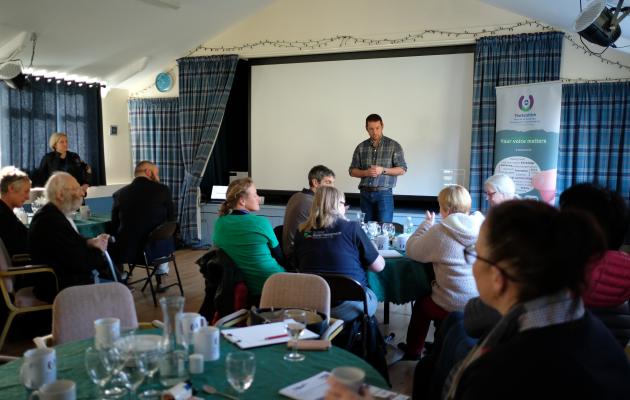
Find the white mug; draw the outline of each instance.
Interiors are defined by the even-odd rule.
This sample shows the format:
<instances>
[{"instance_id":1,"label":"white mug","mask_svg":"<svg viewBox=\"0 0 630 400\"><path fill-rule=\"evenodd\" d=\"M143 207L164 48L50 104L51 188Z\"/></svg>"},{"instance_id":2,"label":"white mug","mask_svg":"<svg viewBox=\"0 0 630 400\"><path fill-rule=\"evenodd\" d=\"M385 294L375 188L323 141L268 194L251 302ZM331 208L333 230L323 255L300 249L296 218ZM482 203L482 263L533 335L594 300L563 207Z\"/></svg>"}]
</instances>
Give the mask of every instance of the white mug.
<instances>
[{"instance_id":1,"label":"white mug","mask_svg":"<svg viewBox=\"0 0 630 400\"><path fill-rule=\"evenodd\" d=\"M389 238L387 234L382 234L375 237L375 242L378 250L388 250L389 248Z\"/></svg>"},{"instance_id":2,"label":"white mug","mask_svg":"<svg viewBox=\"0 0 630 400\"><path fill-rule=\"evenodd\" d=\"M85 205L83 206L81 206L79 210L81 219L86 220L90 218L91 216L91 211L89 206Z\"/></svg>"},{"instance_id":3,"label":"white mug","mask_svg":"<svg viewBox=\"0 0 630 400\"><path fill-rule=\"evenodd\" d=\"M112 347L115 340L120 337L120 319L116 318L101 318L94 321L94 329L95 333L94 338L95 348L100 350L100 349Z\"/></svg>"},{"instance_id":4,"label":"white mug","mask_svg":"<svg viewBox=\"0 0 630 400\"><path fill-rule=\"evenodd\" d=\"M410 236L409 234L403 234L396 236L394 240L394 248L401 251L405 251L406 249L406 243Z\"/></svg>"},{"instance_id":5,"label":"white mug","mask_svg":"<svg viewBox=\"0 0 630 400\"><path fill-rule=\"evenodd\" d=\"M76 383L70 380L58 380L44 385L29 396L29 400L33 399L52 400L76 400Z\"/></svg>"},{"instance_id":6,"label":"white mug","mask_svg":"<svg viewBox=\"0 0 630 400\"><path fill-rule=\"evenodd\" d=\"M363 384L365 376L365 372L361 369L356 367L345 367L343 366L334 368L331 372L332 376L339 382L347 386L350 390L357 393Z\"/></svg>"},{"instance_id":7,"label":"white mug","mask_svg":"<svg viewBox=\"0 0 630 400\"><path fill-rule=\"evenodd\" d=\"M56 356L55 349L49 348L34 348L26 351L23 356L23 363L20 372L21 381L28 389L38 389L43 385L54 381L57 379Z\"/></svg>"},{"instance_id":8,"label":"white mug","mask_svg":"<svg viewBox=\"0 0 630 400\"><path fill-rule=\"evenodd\" d=\"M178 332L178 342L182 344L189 345L193 344L192 342L194 333L198 331L199 329L208 325L207 321L204 317L197 313L187 312L189 313L182 313L178 315L177 334Z\"/></svg>"},{"instance_id":9,"label":"white mug","mask_svg":"<svg viewBox=\"0 0 630 400\"><path fill-rule=\"evenodd\" d=\"M195 352L203 355L205 361L214 361L220 358L220 346L219 329L211 326L206 326L199 329L194 335L194 348Z\"/></svg>"}]
</instances>

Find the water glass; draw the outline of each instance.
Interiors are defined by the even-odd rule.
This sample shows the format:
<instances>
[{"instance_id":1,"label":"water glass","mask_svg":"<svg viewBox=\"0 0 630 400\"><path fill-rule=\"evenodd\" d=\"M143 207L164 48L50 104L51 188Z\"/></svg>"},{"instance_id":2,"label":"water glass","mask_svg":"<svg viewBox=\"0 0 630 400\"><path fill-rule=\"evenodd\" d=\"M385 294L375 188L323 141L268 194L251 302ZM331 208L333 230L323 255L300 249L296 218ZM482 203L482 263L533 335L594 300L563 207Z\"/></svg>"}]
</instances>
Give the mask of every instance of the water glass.
<instances>
[{"instance_id":1,"label":"water glass","mask_svg":"<svg viewBox=\"0 0 630 400\"><path fill-rule=\"evenodd\" d=\"M369 221L368 224L368 236L372 239L381 234L381 228L378 222L374 221Z\"/></svg>"},{"instance_id":2,"label":"water glass","mask_svg":"<svg viewBox=\"0 0 630 400\"><path fill-rule=\"evenodd\" d=\"M357 212L356 215L357 220L359 223L363 223L365 219L365 215L367 215L363 212Z\"/></svg>"},{"instance_id":3,"label":"water glass","mask_svg":"<svg viewBox=\"0 0 630 400\"><path fill-rule=\"evenodd\" d=\"M113 380L113 374L117 374L114 369L107 354L108 350L99 350L93 347L89 347L85 352L84 361L87 373L90 378L98 387L102 398L117 398L122 396L126 391L122 382L118 387Z\"/></svg>"},{"instance_id":4,"label":"water glass","mask_svg":"<svg viewBox=\"0 0 630 400\"><path fill-rule=\"evenodd\" d=\"M232 387L239 393L245 392L253 383L256 368L255 355L251 352L244 351L242 352L234 352L227 355L225 363L227 380Z\"/></svg>"},{"instance_id":5,"label":"water glass","mask_svg":"<svg viewBox=\"0 0 630 400\"><path fill-rule=\"evenodd\" d=\"M141 384L147 374L147 371L144 359L138 353L132 352L127 358L121 370L121 374L126 377L125 387L130 390L130 394L133 395Z\"/></svg>"},{"instance_id":6,"label":"water glass","mask_svg":"<svg viewBox=\"0 0 630 400\"><path fill-rule=\"evenodd\" d=\"M383 233L388 235L390 242L394 237L396 232L395 231L395 227L393 223L383 223L382 225L382 229Z\"/></svg>"},{"instance_id":7,"label":"water glass","mask_svg":"<svg viewBox=\"0 0 630 400\"><path fill-rule=\"evenodd\" d=\"M297 350L297 342L301 333L305 329L307 320L305 311L297 309L288 309L283 312L283 318L287 332L291 338L293 345L290 353L285 354L284 359L288 361L302 361L306 358L303 354L299 354Z\"/></svg>"}]
</instances>

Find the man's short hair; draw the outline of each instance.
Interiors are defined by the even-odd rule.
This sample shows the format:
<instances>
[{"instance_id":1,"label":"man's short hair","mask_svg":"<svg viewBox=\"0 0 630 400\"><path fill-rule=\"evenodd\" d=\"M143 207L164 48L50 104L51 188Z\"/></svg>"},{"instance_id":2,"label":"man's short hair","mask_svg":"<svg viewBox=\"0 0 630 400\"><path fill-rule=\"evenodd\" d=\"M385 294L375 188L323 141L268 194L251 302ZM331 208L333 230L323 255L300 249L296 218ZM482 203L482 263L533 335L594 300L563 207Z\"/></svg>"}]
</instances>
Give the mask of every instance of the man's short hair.
<instances>
[{"instance_id":1,"label":"man's short hair","mask_svg":"<svg viewBox=\"0 0 630 400\"><path fill-rule=\"evenodd\" d=\"M134 172L134 176L138 176L144 174L145 169L149 168L150 167L154 167L155 165L154 163L146 160L143 160L138 163L135 168Z\"/></svg>"},{"instance_id":2,"label":"man's short hair","mask_svg":"<svg viewBox=\"0 0 630 400\"><path fill-rule=\"evenodd\" d=\"M13 185L15 190L19 190L25 182L30 182L28 175L19 169L13 166L8 166L0 169L0 193L4 194L8 193L9 187Z\"/></svg>"},{"instance_id":3,"label":"man's short hair","mask_svg":"<svg viewBox=\"0 0 630 400\"><path fill-rule=\"evenodd\" d=\"M380 122L382 125L383 123L381 116L377 114L371 114L366 117L366 126L367 126L369 122Z\"/></svg>"},{"instance_id":4,"label":"man's short hair","mask_svg":"<svg viewBox=\"0 0 630 400\"><path fill-rule=\"evenodd\" d=\"M327 167L323 165L317 165L313 167L309 172L308 177L309 187L312 187L312 181L314 178L317 182L321 182L324 177L329 176L336 177L333 171Z\"/></svg>"}]
</instances>

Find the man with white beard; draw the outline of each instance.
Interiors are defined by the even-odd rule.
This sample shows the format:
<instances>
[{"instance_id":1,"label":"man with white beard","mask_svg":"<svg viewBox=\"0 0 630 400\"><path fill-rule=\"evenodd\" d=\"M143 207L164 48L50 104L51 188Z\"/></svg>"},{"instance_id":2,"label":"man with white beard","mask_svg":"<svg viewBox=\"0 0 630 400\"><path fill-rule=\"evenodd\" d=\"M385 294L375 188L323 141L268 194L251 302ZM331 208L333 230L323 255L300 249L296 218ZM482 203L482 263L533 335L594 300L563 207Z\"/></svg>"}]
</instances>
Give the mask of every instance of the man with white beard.
<instances>
[{"instance_id":1,"label":"man with white beard","mask_svg":"<svg viewBox=\"0 0 630 400\"><path fill-rule=\"evenodd\" d=\"M103 234L91 239L87 239L80 235L70 214L81 206L83 198L83 193L81 187L75 178L65 172L56 172L48 180L45 187L48 203L35 214L29 227L29 242L34 262L45 264L53 268L56 274L60 290L70 286L89 284L95 283L95 277L107 271L102 253L107 250L109 235ZM56 294L55 286L48 280L41 279L36 283L34 293L39 299L45 301L52 301Z\"/></svg>"}]
</instances>

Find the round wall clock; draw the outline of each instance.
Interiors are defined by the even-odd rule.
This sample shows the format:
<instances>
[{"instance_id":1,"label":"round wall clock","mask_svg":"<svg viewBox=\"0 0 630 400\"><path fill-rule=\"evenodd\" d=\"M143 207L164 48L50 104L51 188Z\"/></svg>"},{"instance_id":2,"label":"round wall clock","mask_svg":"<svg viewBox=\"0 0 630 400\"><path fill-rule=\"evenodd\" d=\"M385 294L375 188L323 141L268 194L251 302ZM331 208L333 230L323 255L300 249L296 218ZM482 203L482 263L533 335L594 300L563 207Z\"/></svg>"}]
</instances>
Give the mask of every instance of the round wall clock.
<instances>
[{"instance_id":1,"label":"round wall clock","mask_svg":"<svg viewBox=\"0 0 630 400\"><path fill-rule=\"evenodd\" d=\"M157 89L161 92L166 92L170 90L172 88L173 84L173 79L171 75L167 72L161 72L156 76L155 83Z\"/></svg>"}]
</instances>

